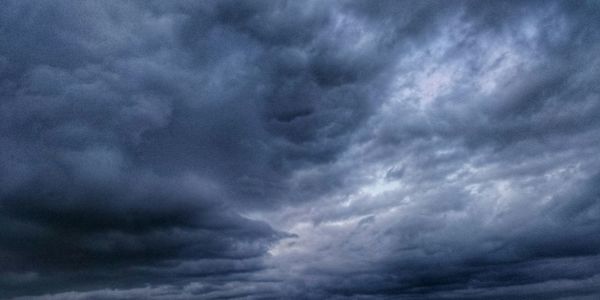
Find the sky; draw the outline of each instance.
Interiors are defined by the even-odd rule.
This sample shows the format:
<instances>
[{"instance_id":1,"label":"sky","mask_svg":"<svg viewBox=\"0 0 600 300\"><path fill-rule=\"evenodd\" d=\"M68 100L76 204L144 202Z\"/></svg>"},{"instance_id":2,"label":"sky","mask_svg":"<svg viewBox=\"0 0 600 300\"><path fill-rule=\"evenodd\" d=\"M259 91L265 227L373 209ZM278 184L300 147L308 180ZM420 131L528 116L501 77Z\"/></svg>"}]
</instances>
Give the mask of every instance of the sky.
<instances>
[{"instance_id":1,"label":"sky","mask_svg":"<svg viewBox=\"0 0 600 300\"><path fill-rule=\"evenodd\" d=\"M0 6L0 299L23 300L360 299L508 299L591 300L600 298L600 1L403 1L397 0L209 1L74 1L3 0Z\"/></svg>"}]
</instances>

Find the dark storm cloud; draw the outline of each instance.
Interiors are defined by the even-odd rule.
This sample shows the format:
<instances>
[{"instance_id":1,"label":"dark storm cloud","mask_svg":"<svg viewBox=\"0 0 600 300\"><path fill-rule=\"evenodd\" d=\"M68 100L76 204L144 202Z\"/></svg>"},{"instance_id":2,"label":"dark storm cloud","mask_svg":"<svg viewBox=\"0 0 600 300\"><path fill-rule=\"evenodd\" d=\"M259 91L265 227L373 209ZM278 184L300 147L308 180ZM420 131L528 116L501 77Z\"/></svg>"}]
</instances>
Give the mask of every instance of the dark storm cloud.
<instances>
[{"instance_id":1,"label":"dark storm cloud","mask_svg":"<svg viewBox=\"0 0 600 300\"><path fill-rule=\"evenodd\" d=\"M7 1L0 10L0 289L0 297L22 299L498 299L588 299L600 293L600 221L598 169L600 92L598 88L600 37L597 31L600 9L596 2L479 1L475 2L383 1L174 1L56 1Z\"/></svg>"},{"instance_id":2,"label":"dark storm cloud","mask_svg":"<svg viewBox=\"0 0 600 300\"><path fill-rule=\"evenodd\" d=\"M369 49L348 50L334 39L350 35L343 26L333 27L333 5L256 2L180 3L52 2L8 2L2 10L2 179L2 266L7 277L18 279L3 282L5 297L27 291L34 293L101 286L110 272L118 272L121 285L211 276L211 280L264 268L259 258L273 241L286 236L265 223L241 217L236 207L277 206L287 189L286 175L301 166L330 161L348 144L350 134L367 116L373 104L363 100L378 87L372 83L383 63L370 60Z\"/></svg>"}]
</instances>

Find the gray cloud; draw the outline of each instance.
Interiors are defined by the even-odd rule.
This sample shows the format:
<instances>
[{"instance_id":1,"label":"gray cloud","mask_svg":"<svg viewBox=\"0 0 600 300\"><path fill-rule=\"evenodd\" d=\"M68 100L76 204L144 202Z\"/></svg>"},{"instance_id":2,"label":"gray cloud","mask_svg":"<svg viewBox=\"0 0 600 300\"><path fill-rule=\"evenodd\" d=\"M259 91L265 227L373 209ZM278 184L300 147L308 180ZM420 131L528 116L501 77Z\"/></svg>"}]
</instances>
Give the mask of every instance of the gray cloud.
<instances>
[{"instance_id":1,"label":"gray cloud","mask_svg":"<svg viewBox=\"0 0 600 300\"><path fill-rule=\"evenodd\" d=\"M600 36L597 31L600 9L596 2L541 1L413 2L383 1L220 1L216 2L108 1L7 1L0 10L0 228L0 299L592 299L600 293L600 218L598 176L600 92L598 84Z\"/></svg>"}]
</instances>

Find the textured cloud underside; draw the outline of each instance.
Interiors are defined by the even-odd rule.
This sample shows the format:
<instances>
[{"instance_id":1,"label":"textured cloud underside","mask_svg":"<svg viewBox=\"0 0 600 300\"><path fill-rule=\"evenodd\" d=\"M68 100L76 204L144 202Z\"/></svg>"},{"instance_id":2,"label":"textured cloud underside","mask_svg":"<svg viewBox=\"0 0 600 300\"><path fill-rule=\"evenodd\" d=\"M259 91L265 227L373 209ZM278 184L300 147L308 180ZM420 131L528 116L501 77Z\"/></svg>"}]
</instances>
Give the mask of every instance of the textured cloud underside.
<instances>
[{"instance_id":1,"label":"textured cloud underside","mask_svg":"<svg viewBox=\"0 0 600 300\"><path fill-rule=\"evenodd\" d=\"M123 1L8 1L0 5L0 299L597 299L600 295L600 35L600 2L594 1Z\"/></svg>"}]
</instances>

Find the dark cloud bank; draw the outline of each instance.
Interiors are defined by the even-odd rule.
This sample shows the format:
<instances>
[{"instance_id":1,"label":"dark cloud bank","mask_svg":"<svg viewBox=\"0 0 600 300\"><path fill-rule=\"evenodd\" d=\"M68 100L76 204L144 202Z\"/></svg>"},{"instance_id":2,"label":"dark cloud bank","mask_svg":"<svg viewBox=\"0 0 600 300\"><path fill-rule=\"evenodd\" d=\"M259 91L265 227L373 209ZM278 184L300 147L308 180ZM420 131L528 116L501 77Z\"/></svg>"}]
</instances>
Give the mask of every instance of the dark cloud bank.
<instances>
[{"instance_id":1,"label":"dark cloud bank","mask_svg":"<svg viewBox=\"0 0 600 300\"><path fill-rule=\"evenodd\" d=\"M3 1L0 8L0 299L588 299L600 298L600 3L594 1L29 1Z\"/></svg>"}]
</instances>

